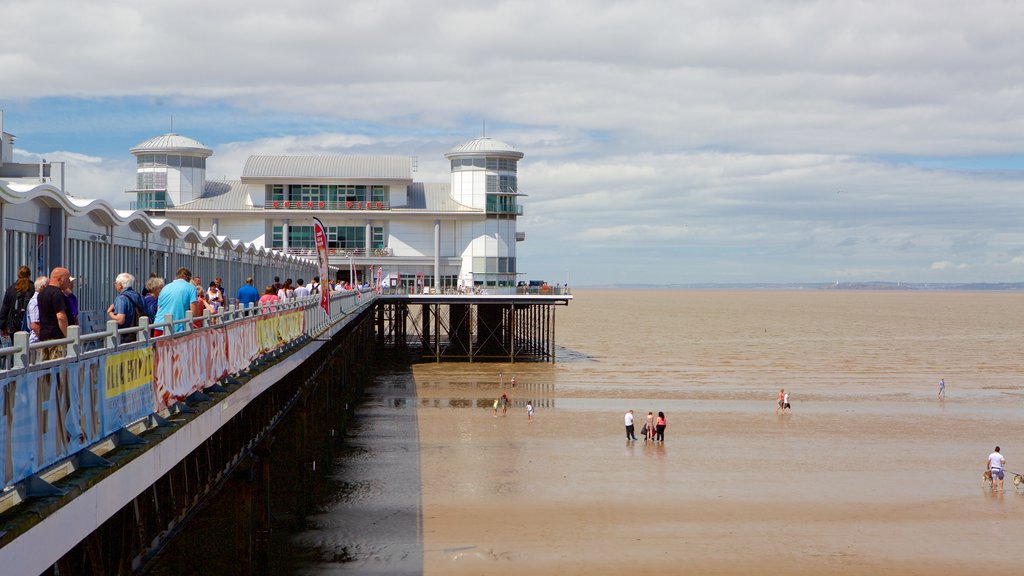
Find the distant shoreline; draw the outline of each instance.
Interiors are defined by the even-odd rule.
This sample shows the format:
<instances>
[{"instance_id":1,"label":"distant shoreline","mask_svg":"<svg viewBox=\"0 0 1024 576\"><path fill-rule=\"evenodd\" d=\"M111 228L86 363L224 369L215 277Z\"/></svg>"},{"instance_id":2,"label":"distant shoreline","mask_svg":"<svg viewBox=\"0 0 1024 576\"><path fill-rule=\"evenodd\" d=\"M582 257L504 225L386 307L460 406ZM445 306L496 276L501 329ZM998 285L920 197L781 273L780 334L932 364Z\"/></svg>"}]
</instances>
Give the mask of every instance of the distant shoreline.
<instances>
[{"instance_id":1,"label":"distant shoreline","mask_svg":"<svg viewBox=\"0 0 1024 576\"><path fill-rule=\"evenodd\" d=\"M593 285L575 285L574 288L595 289L664 290L772 290L789 291L812 290L854 291L965 292L1013 292L1024 291L1024 282L1016 283L916 283L894 282L841 282L837 283L706 283L684 284L615 284Z\"/></svg>"}]
</instances>

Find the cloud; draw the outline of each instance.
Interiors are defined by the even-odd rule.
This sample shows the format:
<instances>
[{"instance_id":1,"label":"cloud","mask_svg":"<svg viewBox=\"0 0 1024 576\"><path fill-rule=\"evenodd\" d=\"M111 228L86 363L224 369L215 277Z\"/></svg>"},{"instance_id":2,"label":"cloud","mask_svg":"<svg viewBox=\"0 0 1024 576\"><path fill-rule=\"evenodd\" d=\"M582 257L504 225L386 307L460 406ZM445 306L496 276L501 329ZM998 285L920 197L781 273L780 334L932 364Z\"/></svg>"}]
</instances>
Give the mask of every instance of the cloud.
<instances>
[{"instance_id":1,"label":"cloud","mask_svg":"<svg viewBox=\"0 0 1024 576\"><path fill-rule=\"evenodd\" d=\"M0 65L10 79L1 102L11 126L28 112L33 130L17 130L30 150L67 150L69 190L126 203L135 168L126 150L172 112L183 131L214 147L208 177L237 177L250 154L392 154L418 157L417 180L447 181L445 150L482 132L514 144L526 154L518 173L528 240L517 245L519 265L551 278L574 267L577 284L670 263L680 279L715 281L933 280L938 274L983 280L1024 280L1024 270L1006 263L1020 256L1024 134L1023 4L990 0L967 3L943 0L929 4L804 2L654 2L498 0L484 4L445 0L427 3L394 0L296 1L285 4L225 2L127 3L102 0L86 4L18 1L5 10L5 44ZM105 152L92 148L115 134Z\"/></svg>"},{"instance_id":2,"label":"cloud","mask_svg":"<svg viewBox=\"0 0 1024 576\"><path fill-rule=\"evenodd\" d=\"M930 267L931 270L939 271L943 271L947 270L956 269L962 270L967 268L967 265L965 263L955 264L951 262L947 261L942 261L940 262L933 262Z\"/></svg>"}]
</instances>

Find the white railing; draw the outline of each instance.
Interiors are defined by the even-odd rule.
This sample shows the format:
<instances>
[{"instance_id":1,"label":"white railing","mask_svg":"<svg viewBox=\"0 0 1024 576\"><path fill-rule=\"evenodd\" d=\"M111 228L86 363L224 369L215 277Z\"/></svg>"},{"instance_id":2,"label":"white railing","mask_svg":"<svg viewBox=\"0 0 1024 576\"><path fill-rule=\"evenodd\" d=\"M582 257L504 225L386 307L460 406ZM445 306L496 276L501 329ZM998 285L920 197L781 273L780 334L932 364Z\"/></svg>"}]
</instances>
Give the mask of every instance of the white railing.
<instances>
[{"instance_id":1,"label":"white railing","mask_svg":"<svg viewBox=\"0 0 1024 576\"><path fill-rule=\"evenodd\" d=\"M69 326L66 338L29 343L29 333L19 332L13 336L13 345L0 348L0 360L7 369L0 369L0 405L6 407L0 419L0 463L9 462L9 466L0 465L0 497L17 484L101 443L121 429L167 410L192 391L201 391L264 360L268 356L318 336L376 299L373 290L332 292L329 316L321 307L320 294L261 307L226 306L217 315L206 311L203 316L173 321L169 315L161 323L151 324L142 316L138 326L121 330L110 320L104 330L83 335L79 326ZM63 345L66 357L42 361L43 349ZM123 334L136 334L136 342L120 343ZM153 328L164 331L160 336L153 336Z\"/></svg>"}]
</instances>

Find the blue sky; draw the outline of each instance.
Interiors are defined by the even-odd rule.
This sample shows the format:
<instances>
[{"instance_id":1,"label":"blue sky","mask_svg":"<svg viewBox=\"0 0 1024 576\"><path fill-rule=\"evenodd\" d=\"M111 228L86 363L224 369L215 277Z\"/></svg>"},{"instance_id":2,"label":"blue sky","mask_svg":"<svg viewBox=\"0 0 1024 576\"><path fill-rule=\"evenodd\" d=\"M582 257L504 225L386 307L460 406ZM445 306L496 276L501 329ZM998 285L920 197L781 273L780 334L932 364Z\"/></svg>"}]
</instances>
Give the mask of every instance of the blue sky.
<instances>
[{"instance_id":1,"label":"blue sky","mask_svg":"<svg viewBox=\"0 0 1024 576\"><path fill-rule=\"evenodd\" d=\"M5 49L0 58L5 85L0 97L7 131L16 134L20 160L66 160L69 192L126 206L134 172L129 147L169 129L198 139L216 151L208 163L210 178L237 176L250 153L402 154L419 158L418 180L446 181L445 150L482 132L510 143L524 152L519 186L528 196L519 226L528 239L518 245L518 268L528 277L575 284L884 281L923 282L1024 282L1024 69L1024 5L997 1L919 3L727 0L720 2L593 1L440 2L297 0L286 5L259 2L89 3L26 2L4 1Z\"/></svg>"}]
</instances>

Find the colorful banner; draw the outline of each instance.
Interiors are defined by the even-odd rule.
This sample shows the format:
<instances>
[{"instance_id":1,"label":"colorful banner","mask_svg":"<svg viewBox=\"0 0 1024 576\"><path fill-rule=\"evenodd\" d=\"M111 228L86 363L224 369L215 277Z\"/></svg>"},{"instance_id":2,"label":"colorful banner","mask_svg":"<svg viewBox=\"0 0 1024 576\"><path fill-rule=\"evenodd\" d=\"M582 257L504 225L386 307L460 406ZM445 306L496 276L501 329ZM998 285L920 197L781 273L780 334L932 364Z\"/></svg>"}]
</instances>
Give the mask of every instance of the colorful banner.
<instances>
[{"instance_id":1,"label":"colorful banner","mask_svg":"<svg viewBox=\"0 0 1024 576\"><path fill-rule=\"evenodd\" d=\"M102 370L103 358L92 358L0 381L0 478L4 487L21 480L73 454L103 438Z\"/></svg>"},{"instance_id":2,"label":"colorful banner","mask_svg":"<svg viewBox=\"0 0 1024 576\"><path fill-rule=\"evenodd\" d=\"M258 346L260 354L270 352L284 343L303 335L304 315L301 310L291 312L266 315L260 317L257 321Z\"/></svg>"},{"instance_id":3,"label":"colorful banner","mask_svg":"<svg viewBox=\"0 0 1024 576\"><path fill-rule=\"evenodd\" d=\"M195 391L199 391L215 383L229 373L226 332L222 330L205 330L167 340L159 340L154 343L155 353L153 374L156 405L156 410L161 410L182 400Z\"/></svg>"},{"instance_id":4,"label":"colorful banner","mask_svg":"<svg viewBox=\"0 0 1024 576\"><path fill-rule=\"evenodd\" d=\"M325 229L322 223L319 219L314 217L314 233L319 265L321 282L320 296L321 306L329 318L331 314L330 309L330 290L323 290L324 283L330 286L328 263L327 239Z\"/></svg>"},{"instance_id":5,"label":"colorful banner","mask_svg":"<svg viewBox=\"0 0 1024 576\"><path fill-rule=\"evenodd\" d=\"M227 346L229 373L236 373L247 368L259 355L260 349L257 334L257 319L250 317L244 320L233 323L225 328Z\"/></svg>"},{"instance_id":6,"label":"colorful banner","mask_svg":"<svg viewBox=\"0 0 1024 576\"><path fill-rule=\"evenodd\" d=\"M223 327L155 341L152 346L95 357L12 377L0 378L0 486L9 486L66 458L124 427L215 383L226 375L245 369L261 354L301 336L304 330L305 311L300 309L244 319Z\"/></svg>"},{"instance_id":7,"label":"colorful banner","mask_svg":"<svg viewBox=\"0 0 1024 576\"><path fill-rule=\"evenodd\" d=\"M108 435L129 424L154 412L156 408L153 399L153 375L154 351L150 348L139 348L106 357L104 391L104 412L106 419L103 427Z\"/></svg>"}]
</instances>

